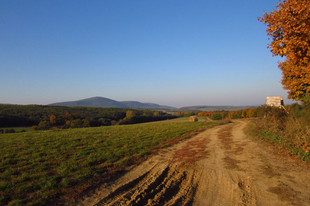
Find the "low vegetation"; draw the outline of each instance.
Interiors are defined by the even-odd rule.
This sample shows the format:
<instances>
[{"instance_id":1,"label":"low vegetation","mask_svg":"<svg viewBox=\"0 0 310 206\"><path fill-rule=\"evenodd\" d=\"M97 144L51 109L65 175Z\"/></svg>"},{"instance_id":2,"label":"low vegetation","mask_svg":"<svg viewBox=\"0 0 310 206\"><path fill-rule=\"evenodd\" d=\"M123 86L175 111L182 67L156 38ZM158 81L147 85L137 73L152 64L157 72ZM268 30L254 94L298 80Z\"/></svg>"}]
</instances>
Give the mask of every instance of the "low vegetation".
<instances>
[{"instance_id":1,"label":"low vegetation","mask_svg":"<svg viewBox=\"0 0 310 206\"><path fill-rule=\"evenodd\" d=\"M0 104L0 127L17 127L24 126L32 127L32 130L47 130L53 128L63 128L61 129L75 128L90 127L107 126L119 124L132 124L177 118L178 117L161 111L121 108L110 108L88 107L76 107L54 106L30 105L16 105Z\"/></svg>"},{"instance_id":2,"label":"low vegetation","mask_svg":"<svg viewBox=\"0 0 310 206\"><path fill-rule=\"evenodd\" d=\"M140 162L145 159L148 155L156 153L157 149L169 146L183 139L190 137L198 132L214 125L220 124L220 122L171 122L167 123L124 125L105 127L71 129L63 130L53 130L7 134L0 135L1 146L0 155L1 158L0 163L0 205L41 205L48 204L52 200L58 199L62 204L65 199L73 200L92 185L105 182L117 175L130 165Z\"/></svg>"},{"instance_id":3,"label":"low vegetation","mask_svg":"<svg viewBox=\"0 0 310 206\"><path fill-rule=\"evenodd\" d=\"M198 112L197 115L198 117L203 116L208 116L212 119L214 120L231 119L237 119L248 118L252 118L257 117L260 113L261 108L259 107L255 108L244 109L235 111L224 111L226 110L218 111L212 111Z\"/></svg>"},{"instance_id":4,"label":"low vegetation","mask_svg":"<svg viewBox=\"0 0 310 206\"><path fill-rule=\"evenodd\" d=\"M310 162L310 124L309 126L310 118L310 105L300 105L296 103L288 106L286 111L282 109L273 107L261 107L261 113L260 117L256 120L249 124L248 131L253 135L262 140L270 143L275 145L280 150L288 152L290 155L298 157L305 161Z\"/></svg>"}]
</instances>

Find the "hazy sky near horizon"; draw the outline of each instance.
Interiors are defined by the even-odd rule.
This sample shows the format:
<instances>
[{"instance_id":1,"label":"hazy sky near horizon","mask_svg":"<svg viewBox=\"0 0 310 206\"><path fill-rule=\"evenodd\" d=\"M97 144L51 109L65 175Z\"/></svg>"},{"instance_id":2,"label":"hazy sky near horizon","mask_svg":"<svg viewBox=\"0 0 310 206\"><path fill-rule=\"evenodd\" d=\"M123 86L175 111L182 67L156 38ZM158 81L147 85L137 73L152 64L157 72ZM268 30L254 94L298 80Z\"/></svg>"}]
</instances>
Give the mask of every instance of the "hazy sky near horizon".
<instances>
[{"instance_id":1,"label":"hazy sky near horizon","mask_svg":"<svg viewBox=\"0 0 310 206\"><path fill-rule=\"evenodd\" d=\"M219 1L209 0L84 0L51 0L47 1L37 0L0 0L0 103L21 104L47 104L57 102L78 100L96 96L104 97L120 101L131 101L149 102L177 107L203 105L263 105L267 96L281 96L285 98L284 103L288 105L287 94L280 83L282 75L277 62L282 60L273 56L267 46L269 42L265 25L256 19L263 15L264 10L269 13L277 4L278 0L223 0Z\"/></svg>"}]
</instances>

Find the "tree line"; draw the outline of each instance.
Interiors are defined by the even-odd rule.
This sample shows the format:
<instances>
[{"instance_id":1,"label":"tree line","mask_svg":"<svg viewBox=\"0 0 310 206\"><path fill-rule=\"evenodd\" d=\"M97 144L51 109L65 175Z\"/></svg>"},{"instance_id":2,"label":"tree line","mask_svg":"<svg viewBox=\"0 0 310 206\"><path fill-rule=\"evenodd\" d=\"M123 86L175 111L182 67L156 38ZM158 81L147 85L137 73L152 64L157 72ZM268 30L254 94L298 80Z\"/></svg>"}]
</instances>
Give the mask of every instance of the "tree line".
<instances>
[{"instance_id":1,"label":"tree line","mask_svg":"<svg viewBox=\"0 0 310 206\"><path fill-rule=\"evenodd\" d=\"M258 117L261 111L261 107L256 107L258 108L253 108L241 110L233 111L224 111L226 110L218 111L211 111L199 112L198 111L197 116L208 116L212 119L215 120L230 119L234 119L251 118Z\"/></svg>"},{"instance_id":2,"label":"tree line","mask_svg":"<svg viewBox=\"0 0 310 206\"><path fill-rule=\"evenodd\" d=\"M54 126L65 128L91 127L100 126L106 126L118 124L130 124L161 120L166 119L176 118L176 116L159 111L149 110L132 109L128 110L128 108L111 108L89 107L74 107L56 106L34 105L18 105L0 104L0 127L15 127L24 126L28 127L35 126L34 129L47 129ZM129 117L127 116L132 112L134 114Z\"/></svg>"}]
</instances>

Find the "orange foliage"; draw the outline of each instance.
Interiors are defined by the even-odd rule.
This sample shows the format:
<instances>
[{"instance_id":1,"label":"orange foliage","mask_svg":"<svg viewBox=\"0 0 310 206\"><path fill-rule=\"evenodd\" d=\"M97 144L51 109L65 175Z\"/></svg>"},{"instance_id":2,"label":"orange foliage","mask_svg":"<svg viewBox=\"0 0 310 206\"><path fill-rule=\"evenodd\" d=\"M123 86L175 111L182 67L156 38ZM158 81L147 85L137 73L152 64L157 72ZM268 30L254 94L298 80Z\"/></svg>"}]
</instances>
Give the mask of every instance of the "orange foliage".
<instances>
[{"instance_id":1,"label":"orange foliage","mask_svg":"<svg viewBox=\"0 0 310 206\"><path fill-rule=\"evenodd\" d=\"M126 113L126 118L130 119L131 118L135 116L136 116L135 112L131 110L128 110Z\"/></svg>"},{"instance_id":2,"label":"orange foliage","mask_svg":"<svg viewBox=\"0 0 310 206\"><path fill-rule=\"evenodd\" d=\"M55 124L56 122L56 116L55 115L51 115L50 118L50 120L51 124Z\"/></svg>"},{"instance_id":3,"label":"orange foliage","mask_svg":"<svg viewBox=\"0 0 310 206\"><path fill-rule=\"evenodd\" d=\"M205 112L200 112L196 115L199 116L211 116L212 113L215 113L213 112L209 112L203 111Z\"/></svg>"},{"instance_id":4,"label":"orange foliage","mask_svg":"<svg viewBox=\"0 0 310 206\"><path fill-rule=\"evenodd\" d=\"M156 113L155 111L153 115L155 116L159 116L160 114L160 112L156 111Z\"/></svg>"},{"instance_id":5,"label":"orange foliage","mask_svg":"<svg viewBox=\"0 0 310 206\"><path fill-rule=\"evenodd\" d=\"M283 2L279 2L277 6L277 10L272 11L270 14L264 12L264 17L259 18L260 21L265 23L268 27L266 31L268 35L272 38L272 42L268 46L274 55L278 55L286 58L285 62L279 63L279 67L282 71L283 76L282 81L284 88L289 90L288 97L292 99L304 101L306 96L308 97L307 93L310 92L310 14L310 1L306 0L284 0Z\"/></svg>"},{"instance_id":6,"label":"orange foliage","mask_svg":"<svg viewBox=\"0 0 310 206\"><path fill-rule=\"evenodd\" d=\"M66 112L64 116L63 114L63 118L65 122L69 120L70 118L70 113L68 112Z\"/></svg>"}]
</instances>

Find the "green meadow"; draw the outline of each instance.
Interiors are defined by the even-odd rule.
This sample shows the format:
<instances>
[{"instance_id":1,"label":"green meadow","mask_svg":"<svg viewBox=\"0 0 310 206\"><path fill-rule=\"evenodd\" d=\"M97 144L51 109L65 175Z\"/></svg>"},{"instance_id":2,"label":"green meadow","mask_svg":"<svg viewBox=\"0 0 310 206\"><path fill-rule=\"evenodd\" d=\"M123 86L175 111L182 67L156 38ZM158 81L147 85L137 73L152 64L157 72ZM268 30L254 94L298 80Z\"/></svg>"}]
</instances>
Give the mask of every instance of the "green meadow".
<instances>
[{"instance_id":1,"label":"green meadow","mask_svg":"<svg viewBox=\"0 0 310 206\"><path fill-rule=\"evenodd\" d=\"M1 146L0 155L0 205L42 205L47 204L54 200L73 199L79 196L92 185L106 182L120 174L128 166L139 163L145 159L148 155L155 154L157 149L170 146L179 141L188 138L209 127L220 124L222 122L169 122L167 123L126 125L91 128L86 128L62 130L56 130L3 134L0 135L0 142Z\"/></svg>"}]
</instances>

